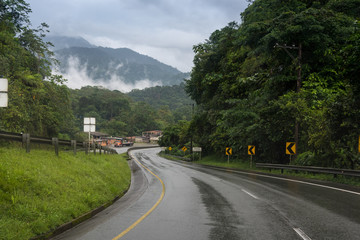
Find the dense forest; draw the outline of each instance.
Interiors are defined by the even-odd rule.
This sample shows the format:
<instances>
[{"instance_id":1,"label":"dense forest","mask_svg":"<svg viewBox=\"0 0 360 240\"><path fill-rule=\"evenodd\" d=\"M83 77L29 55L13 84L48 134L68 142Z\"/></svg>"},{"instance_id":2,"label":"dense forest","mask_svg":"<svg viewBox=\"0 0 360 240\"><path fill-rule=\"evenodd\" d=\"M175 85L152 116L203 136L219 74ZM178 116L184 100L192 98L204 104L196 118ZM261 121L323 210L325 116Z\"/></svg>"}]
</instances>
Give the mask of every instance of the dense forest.
<instances>
[{"instance_id":1,"label":"dense forest","mask_svg":"<svg viewBox=\"0 0 360 240\"><path fill-rule=\"evenodd\" d=\"M146 102L157 110L168 106L174 116L174 121L175 123L180 120L184 120L191 121L192 107L194 103L187 94L185 90L185 84L181 83L180 85L166 86L159 86L148 88L141 90L135 89L128 93L127 95L131 97L134 101L139 102Z\"/></svg>"},{"instance_id":2,"label":"dense forest","mask_svg":"<svg viewBox=\"0 0 360 240\"><path fill-rule=\"evenodd\" d=\"M223 28L212 33L208 40L193 47L195 54L191 79L186 82L186 91L197 104L195 116L190 123L181 122L166 129L161 145L170 146L189 144L191 139L207 153L216 153L224 155L226 147L233 147L234 158L247 159L247 145L256 145L256 161L278 163L289 163L289 156L285 155L285 142L297 142L297 155L292 164L355 168L359 168L360 160L358 149L360 128L360 64L360 0L321 0L317 1L301 0L288 1L282 0L255 0L250 2L249 6L241 15L241 25L233 21Z\"/></svg>"},{"instance_id":3,"label":"dense forest","mask_svg":"<svg viewBox=\"0 0 360 240\"><path fill-rule=\"evenodd\" d=\"M134 95L134 101L131 96L116 91L112 91L99 87L85 87L75 90L69 89L65 84L67 80L60 75L53 75L50 67L59 64L50 50L52 44L43 40L48 31L48 26L44 23L36 29L32 28L28 16L31 11L29 4L22 0L0 1L0 75L8 79L9 83L9 103L7 108L0 108L0 130L14 132L27 132L33 135L55 137L67 139L72 138L80 139L84 138L83 129L83 117L95 117L97 121L96 130L115 136L140 135L142 131L160 129L164 128L180 119L191 120L191 108L187 104L192 101L185 95L184 85L169 87L158 87L144 90L145 97L140 96L143 91L135 91L129 95ZM161 104L150 103L145 102L152 98L161 100Z\"/></svg>"},{"instance_id":4,"label":"dense forest","mask_svg":"<svg viewBox=\"0 0 360 240\"><path fill-rule=\"evenodd\" d=\"M83 117L95 117L97 120L97 130L115 136L128 136L141 135L142 131L161 129L173 124L179 120L191 120L191 108L187 104L191 101L185 93L184 86L173 85L175 86L161 86L149 88L142 90L134 90L127 95L116 90L112 91L104 88L90 86L75 90L71 90L71 95L72 109L74 113L77 128L81 130L83 123ZM154 102L148 100L154 98ZM173 101L178 103L174 106ZM156 102L161 102L161 104L156 104Z\"/></svg>"}]
</instances>

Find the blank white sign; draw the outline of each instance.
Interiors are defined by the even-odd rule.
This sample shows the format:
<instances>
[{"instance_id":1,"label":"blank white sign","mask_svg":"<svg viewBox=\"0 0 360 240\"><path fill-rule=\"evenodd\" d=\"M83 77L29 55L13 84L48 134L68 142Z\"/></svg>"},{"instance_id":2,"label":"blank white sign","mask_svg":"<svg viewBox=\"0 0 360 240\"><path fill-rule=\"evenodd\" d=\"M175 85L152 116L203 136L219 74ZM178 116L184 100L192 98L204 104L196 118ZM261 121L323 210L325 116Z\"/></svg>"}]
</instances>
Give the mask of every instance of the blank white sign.
<instances>
[{"instance_id":1,"label":"blank white sign","mask_svg":"<svg viewBox=\"0 0 360 240\"><path fill-rule=\"evenodd\" d=\"M8 107L8 94L6 93L0 93L0 107Z\"/></svg>"},{"instance_id":2,"label":"blank white sign","mask_svg":"<svg viewBox=\"0 0 360 240\"><path fill-rule=\"evenodd\" d=\"M0 91L3 92L8 92L8 80L3 78L0 78Z\"/></svg>"},{"instance_id":3,"label":"blank white sign","mask_svg":"<svg viewBox=\"0 0 360 240\"><path fill-rule=\"evenodd\" d=\"M84 124L88 124L95 125L96 123L96 119L94 118L84 118Z\"/></svg>"},{"instance_id":4,"label":"blank white sign","mask_svg":"<svg viewBox=\"0 0 360 240\"><path fill-rule=\"evenodd\" d=\"M95 125L84 125L84 132L95 132L96 130L96 129Z\"/></svg>"},{"instance_id":5,"label":"blank white sign","mask_svg":"<svg viewBox=\"0 0 360 240\"><path fill-rule=\"evenodd\" d=\"M193 147L193 152L202 152L202 148L200 147Z\"/></svg>"}]
</instances>

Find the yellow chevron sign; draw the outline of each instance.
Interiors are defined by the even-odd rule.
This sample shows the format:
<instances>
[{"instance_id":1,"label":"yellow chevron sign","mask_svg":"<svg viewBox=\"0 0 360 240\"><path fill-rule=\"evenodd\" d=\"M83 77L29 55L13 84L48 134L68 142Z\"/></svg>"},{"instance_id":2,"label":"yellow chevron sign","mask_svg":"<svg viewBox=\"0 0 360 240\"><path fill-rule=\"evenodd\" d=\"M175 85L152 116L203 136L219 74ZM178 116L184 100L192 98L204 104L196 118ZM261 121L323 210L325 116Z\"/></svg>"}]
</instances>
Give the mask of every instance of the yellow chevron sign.
<instances>
[{"instance_id":1,"label":"yellow chevron sign","mask_svg":"<svg viewBox=\"0 0 360 240\"><path fill-rule=\"evenodd\" d=\"M226 150L226 155L232 155L232 148L227 147Z\"/></svg>"},{"instance_id":2,"label":"yellow chevron sign","mask_svg":"<svg viewBox=\"0 0 360 240\"><path fill-rule=\"evenodd\" d=\"M255 146L252 145L248 145L248 155L255 155Z\"/></svg>"},{"instance_id":3,"label":"yellow chevron sign","mask_svg":"<svg viewBox=\"0 0 360 240\"><path fill-rule=\"evenodd\" d=\"M286 154L291 155L295 155L296 153L296 143L294 142L286 142Z\"/></svg>"}]
</instances>

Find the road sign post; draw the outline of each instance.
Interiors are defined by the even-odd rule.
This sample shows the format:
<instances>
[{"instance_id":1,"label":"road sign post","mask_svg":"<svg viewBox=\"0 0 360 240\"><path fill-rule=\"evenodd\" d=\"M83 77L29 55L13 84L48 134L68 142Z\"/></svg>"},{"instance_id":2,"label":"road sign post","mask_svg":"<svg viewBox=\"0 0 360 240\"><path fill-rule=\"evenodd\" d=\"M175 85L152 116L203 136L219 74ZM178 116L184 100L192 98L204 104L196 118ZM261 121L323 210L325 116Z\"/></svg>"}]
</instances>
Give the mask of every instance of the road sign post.
<instances>
[{"instance_id":1,"label":"road sign post","mask_svg":"<svg viewBox=\"0 0 360 240\"><path fill-rule=\"evenodd\" d=\"M296 155L296 142L286 142L286 154L289 155L290 155L290 160L289 164L291 164L291 161L292 155Z\"/></svg>"},{"instance_id":2,"label":"road sign post","mask_svg":"<svg viewBox=\"0 0 360 240\"><path fill-rule=\"evenodd\" d=\"M229 160L231 154L232 156L232 148L228 147L227 147L225 152L228 157L228 163L229 165Z\"/></svg>"},{"instance_id":3,"label":"road sign post","mask_svg":"<svg viewBox=\"0 0 360 240\"><path fill-rule=\"evenodd\" d=\"M185 151L186 153L187 149L185 145L182 149L183 153L184 151L184 157L185 155Z\"/></svg>"},{"instance_id":4,"label":"road sign post","mask_svg":"<svg viewBox=\"0 0 360 240\"><path fill-rule=\"evenodd\" d=\"M88 132L89 142L89 152L90 150L90 134L91 132L95 132L96 130L96 119L91 117L87 117L85 118L84 119L84 132Z\"/></svg>"},{"instance_id":5,"label":"road sign post","mask_svg":"<svg viewBox=\"0 0 360 240\"><path fill-rule=\"evenodd\" d=\"M199 152L200 154L200 159L201 161L201 156L202 148L200 147L194 147L192 148L193 156L193 160L194 158L194 154L195 152Z\"/></svg>"},{"instance_id":6,"label":"road sign post","mask_svg":"<svg viewBox=\"0 0 360 240\"><path fill-rule=\"evenodd\" d=\"M253 156L254 154L255 156L255 146L253 145L248 145L248 155L250 155L250 168L252 168Z\"/></svg>"}]
</instances>

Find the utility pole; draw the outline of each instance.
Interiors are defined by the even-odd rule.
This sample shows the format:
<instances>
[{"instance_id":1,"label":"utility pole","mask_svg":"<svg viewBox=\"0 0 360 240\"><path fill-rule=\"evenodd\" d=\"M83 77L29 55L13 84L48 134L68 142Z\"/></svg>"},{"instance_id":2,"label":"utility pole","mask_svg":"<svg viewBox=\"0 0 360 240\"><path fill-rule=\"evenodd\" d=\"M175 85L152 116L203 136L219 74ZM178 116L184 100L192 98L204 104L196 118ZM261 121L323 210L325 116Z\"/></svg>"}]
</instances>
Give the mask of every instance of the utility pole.
<instances>
[{"instance_id":1,"label":"utility pole","mask_svg":"<svg viewBox=\"0 0 360 240\"><path fill-rule=\"evenodd\" d=\"M297 47L294 45L290 46L284 45L279 45L277 42L276 44L274 47L274 48L278 47L284 49L288 55L292 58L293 61L296 61L297 65L297 85L296 92L299 93L301 88L301 80L302 66L301 62L302 58L302 46L301 42ZM298 149L299 135L299 123L296 119L295 124L295 131L294 138L296 145L296 153L298 153L297 147ZM298 51L298 57L296 58L290 53L288 49L297 49ZM296 155L293 157L296 158Z\"/></svg>"},{"instance_id":2,"label":"utility pole","mask_svg":"<svg viewBox=\"0 0 360 240\"><path fill-rule=\"evenodd\" d=\"M193 133L191 133L191 137L190 150L191 155L193 155ZM193 106L192 107L192 119L194 115L194 103L193 103L189 105Z\"/></svg>"}]
</instances>

